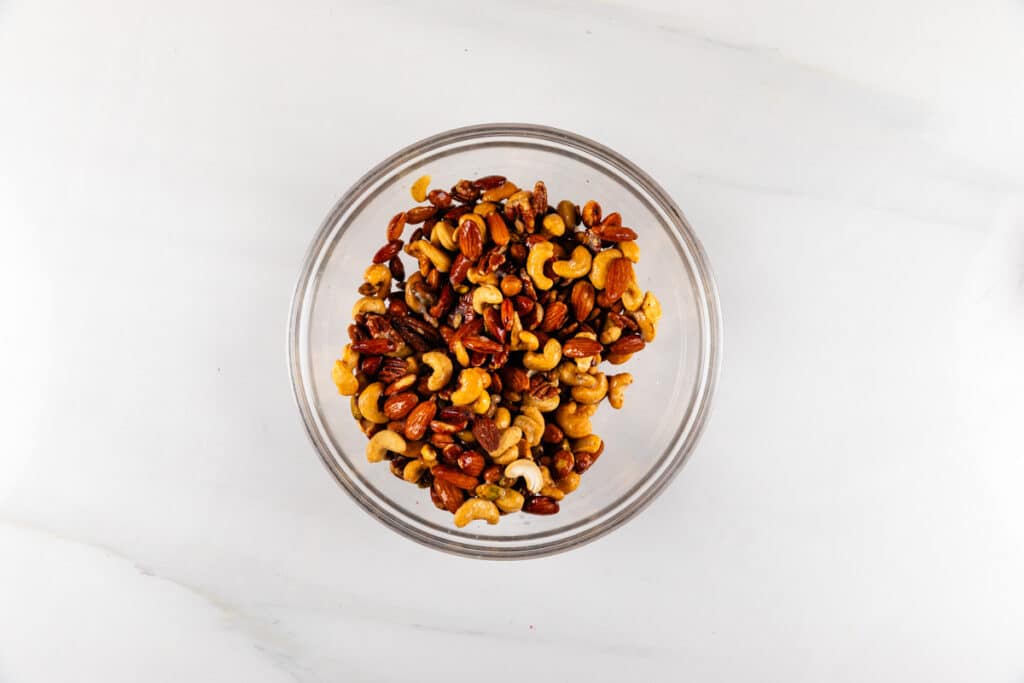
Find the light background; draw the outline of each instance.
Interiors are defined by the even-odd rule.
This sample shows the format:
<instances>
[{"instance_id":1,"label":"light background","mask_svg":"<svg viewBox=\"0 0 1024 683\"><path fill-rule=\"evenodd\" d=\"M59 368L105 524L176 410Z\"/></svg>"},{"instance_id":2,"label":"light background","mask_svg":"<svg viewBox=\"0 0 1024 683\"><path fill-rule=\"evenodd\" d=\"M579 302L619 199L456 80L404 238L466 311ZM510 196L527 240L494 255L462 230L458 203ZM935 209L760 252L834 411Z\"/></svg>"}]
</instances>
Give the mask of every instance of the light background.
<instances>
[{"instance_id":1,"label":"light background","mask_svg":"<svg viewBox=\"0 0 1024 683\"><path fill-rule=\"evenodd\" d=\"M896 681L1024 681L1024 93L1024 6L1019 2L799 2L471 3L103 2L0 2L0 416L0 681L437 681L470 676L489 680ZM476 563L430 551L392 534L349 501L316 460L292 404L284 356L288 299L309 239L338 196L368 168L403 145L452 126L502 119L566 127L615 148L652 173L683 207L709 254L722 297L726 351L713 417L690 465L652 507L616 533L571 554L525 563Z\"/></svg>"}]
</instances>

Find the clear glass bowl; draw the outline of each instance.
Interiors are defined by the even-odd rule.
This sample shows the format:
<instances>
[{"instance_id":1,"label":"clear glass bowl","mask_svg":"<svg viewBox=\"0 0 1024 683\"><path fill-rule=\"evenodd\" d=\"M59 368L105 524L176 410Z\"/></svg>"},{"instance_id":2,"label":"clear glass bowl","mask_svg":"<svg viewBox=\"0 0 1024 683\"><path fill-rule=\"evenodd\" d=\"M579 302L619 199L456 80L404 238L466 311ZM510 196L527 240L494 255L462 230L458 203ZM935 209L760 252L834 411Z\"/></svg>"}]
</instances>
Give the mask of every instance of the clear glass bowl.
<instances>
[{"instance_id":1,"label":"clear glass bowl","mask_svg":"<svg viewBox=\"0 0 1024 683\"><path fill-rule=\"evenodd\" d=\"M659 185L634 164L608 148L567 131L524 124L490 124L450 130L413 144L375 166L342 197L323 223L310 248L294 293L289 332L289 360L295 397L310 438L329 472L366 511L400 534L434 548L469 557L507 559L543 556L582 545L625 523L648 505L678 472L694 448L706 420L716 380L721 346L719 303L704 251L680 210ZM376 250L385 242L384 229L392 215L413 205L408 188L419 175L432 175L432 187L449 187L461 178L472 178L498 172L524 187L544 179L552 205L566 197L580 204L595 198L607 212L617 211L640 236L641 258L636 270L641 286L658 294L664 310L655 342L614 371L630 371L635 378L621 411L602 404L592 421L595 431L607 444L601 459L583 476L579 488L562 502L560 513L550 516L509 514L493 527L477 521L462 529L454 528L450 514L434 508L427 491L393 477L386 463L369 464L365 457L365 438L350 414L349 399L339 395L331 379L331 367L348 340L346 331L363 272Z\"/></svg>"}]
</instances>

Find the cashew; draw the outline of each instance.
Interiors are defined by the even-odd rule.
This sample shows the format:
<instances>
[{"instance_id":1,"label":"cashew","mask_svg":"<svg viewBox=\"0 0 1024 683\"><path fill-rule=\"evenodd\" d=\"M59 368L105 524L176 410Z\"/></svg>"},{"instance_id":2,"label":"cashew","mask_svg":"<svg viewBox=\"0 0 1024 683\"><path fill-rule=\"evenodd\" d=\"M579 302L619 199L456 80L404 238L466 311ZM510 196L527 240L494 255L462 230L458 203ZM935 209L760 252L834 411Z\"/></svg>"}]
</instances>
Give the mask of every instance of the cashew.
<instances>
[{"instance_id":1,"label":"cashew","mask_svg":"<svg viewBox=\"0 0 1024 683\"><path fill-rule=\"evenodd\" d=\"M634 318L640 328L641 336L645 342L652 342L655 338L657 325L662 315L662 311L660 303L653 293L648 291L645 295L643 301L640 312L634 312Z\"/></svg>"},{"instance_id":2,"label":"cashew","mask_svg":"<svg viewBox=\"0 0 1024 683\"><path fill-rule=\"evenodd\" d=\"M629 373L621 373L612 376L609 380L609 386L608 399L611 406L616 409L620 409L623 404L625 387L629 385L633 382L633 376Z\"/></svg>"},{"instance_id":3,"label":"cashew","mask_svg":"<svg viewBox=\"0 0 1024 683\"><path fill-rule=\"evenodd\" d=\"M391 280L391 275L389 267L383 264L373 264L368 267L364 273L364 281L369 284L375 287L377 292L377 298L382 298L388 294L390 290Z\"/></svg>"},{"instance_id":4,"label":"cashew","mask_svg":"<svg viewBox=\"0 0 1024 683\"><path fill-rule=\"evenodd\" d=\"M511 489L503 489L504 494L496 499L494 502L501 510L507 513L512 513L520 511L525 503L525 499L523 495L516 491Z\"/></svg>"},{"instance_id":5,"label":"cashew","mask_svg":"<svg viewBox=\"0 0 1024 683\"><path fill-rule=\"evenodd\" d=\"M486 391L482 391L480 395L472 406L472 411L478 415L482 415L488 412L491 406L492 400L490 394Z\"/></svg>"},{"instance_id":6,"label":"cashew","mask_svg":"<svg viewBox=\"0 0 1024 683\"><path fill-rule=\"evenodd\" d=\"M454 515L453 519L456 526L460 528L464 527L472 521L481 519L486 520L488 524L492 525L497 524L500 518L500 513L498 508L494 502L481 498L471 498L460 505Z\"/></svg>"},{"instance_id":7,"label":"cashew","mask_svg":"<svg viewBox=\"0 0 1024 683\"><path fill-rule=\"evenodd\" d=\"M502 431L499 438L499 442L496 448L488 452L493 456L496 454L502 454L511 448L515 448L518 443L523 437L523 432L521 428L517 426L510 426Z\"/></svg>"},{"instance_id":8,"label":"cashew","mask_svg":"<svg viewBox=\"0 0 1024 683\"><path fill-rule=\"evenodd\" d=\"M425 307L418 297L414 295L415 290L417 285L423 280L423 276L420 272L416 272L408 278L404 292L404 299L406 304L410 310L416 313L424 313Z\"/></svg>"},{"instance_id":9,"label":"cashew","mask_svg":"<svg viewBox=\"0 0 1024 683\"><path fill-rule=\"evenodd\" d=\"M406 481L416 483L422 476L428 466L423 460L412 460L406 464L403 470L403 479Z\"/></svg>"},{"instance_id":10,"label":"cashew","mask_svg":"<svg viewBox=\"0 0 1024 683\"><path fill-rule=\"evenodd\" d=\"M511 415L509 410L504 407L499 407L496 411L493 420L496 427L500 430L507 428L511 423Z\"/></svg>"},{"instance_id":11,"label":"cashew","mask_svg":"<svg viewBox=\"0 0 1024 683\"><path fill-rule=\"evenodd\" d=\"M380 315L384 314L386 309L383 299L372 297L361 297L354 305L352 311L352 316L355 317L367 313L374 313Z\"/></svg>"},{"instance_id":12,"label":"cashew","mask_svg":"<svg viewBox=\"0 0 1024 683\"><path fill-rule=\"evenodd\" d=\"M555 485L546 485L540 490L539 494L541 495L550 497L557 501L561 501L565 497L566 493Z\"/></svg>"},{"instance_id":13,"label":"cashew","mask_svg":"<svg viewBox=\"0 0 1024 683\"><path fill-rule=\"evenodd\" d=\"M386 424L390 419L379 409L379 401L383 393L384 387L383 383L379 382L374 382L363 389L358 398L358 407L363 417L377 424Z\"/></svg>"},{"instance_id":14,"label":"cashew","mask_svg":"<svg viewBox=\"0 0 1024 683\"><path fill-rule=\"evenodd\" d=\"M589 276L591 281L595 288L600 290L605 288L607 276L607 271L612 261L622 256L622 253L617 249L609 249L598 253L593 257L592 264Z\"/></svg>"},{"instance_id":15,"label":"cashew","mask_svg":"<svg viewBox=\"0 0 1024 683\"><path fill-rule=\"evenodd\" d=\"M536 398L531 396L527 396L522 400L522 405L529 407L533 407L543 413L554 411L558 406L561 399L557 393L547 398Z\"/></svg>"},{"instance_id":16,"label":"cashew","mask_svg":"<svg viewBox=\"0 0 1024 683\"><path fill-rule=\"evenodd\" d=\"M424 202L427 196L427 192L431 178L429 175L423 175L416 180L411 186L410 191L412 198L417 202Z\"/></svg>"},{"instance_id":17,"label":"cashew","mask_svg":"<svg viewBox=\"0 0 1024 683\"><path fill-rule=\"evenodd\" d=\"M522 459L513 462L506 466L503 474L510 479L516 479L523 477L528 490L537 494L544 485L543 477L537 464L530 460Z\"/></svg>"},{"instance_id":18,"label":"cashew","mask_svg":"<svg viewBox=\"0 0 1024 683\"><path fill-rule=\"evenodd\" d=\"M336 361L332 369L332 378L340 394L344 396L354 396L358 391L359 383L353 372L359 361L359 354L351 349L351 344L347 344L344 349L341 359Z\"/></svg>"},{"instance_id":19,"label":"cashew","mask_svg":"<svg viewBox=\"0 0 1024 683\"><path fill-rule=\"evenodd\" d=\"M366 451L367 458L369 462L378 462L382 461L388 451L402 453L406 448L406 442L404 438L396 432L389 430L383 430L372 436L367 444Z\"/></svg>"},{"instance_id":20,"label":"cashew","mask_svg":"<svg viewBox=\"0 0 1024 683\"><path fill-rule=\"evenodd\" d=\"M420 449L420 457L427 465L431 467L437 463L437 450L431 444L423 444Z\"/></svg>"},{"instance_id":21,"label":"cashew","mask_svg":"<svg viewBox=\"0 0 1024 683\"><path fill-rule=\"evenodd\" d=\"M521 414L515 417L514 424L522 430L522 435L527 441L529 445L536 446L540 444L542 439L545 427L545 422L540 410L534 406L527 406L522 409Z\"/></svg>"},{"instance_id":22,"label":"cashew","mask_svg":"<svg viewBox=\"0 0 1024 683\"><path fill-rule=\"evenodd\" d=\"M577 368L581 371L586 371L592 366L597 366L600 362L600 354L590 355L574 359ZM583 338L597 340L597 335L592 332L586 331L576 333L575 338Z\"/></svg>"},{"instance_id":23,"label":"cashew","mask_svg":"<svg viewBox=\"0 0 1024 683\"><path fill-rule=\"evenodd\" d=\"M407 440L406 446L405 450L401 453L405 458L415 459L421 455L424 442L422 441L417 441Z\"/></svg>"},{"instance_id":24,"label":"cashew","mask_svg":"<svg viewBox=\"0 0 1024 683\"><path fill-rule=\"evenodd\" d=\"M554 253L554 247L552 243L547 241L543 241L535 244L530 248L527 258L527 262L526 269L536 288L542 290L548 290L553 286L554 282L544 274L543 270L545 262L552 258Z\"/></svg>"},{"instance_id":25,"label":"cashew","mask_svg":"<svg viewBox=\"0 0 1024 683\"><path fill-rule=\"evenodd\" d=\"M467 278L471 283L479 285L486 285L497 286L499 283L499 277L497 272L484 272L479 267L473 266L467 272Z\"/></svg>"},{"instance_id":26,"label":"cashew","mask_svg":"<svg viewBox=\"0 0 1024 683\"><path fill-rule=\"evenodd\" d=\"M576 438L572 443L572 452L578 452L585 451L595 453L600 452L603 447L603 441L597 434L589 434L580 438Z\"/></svg>"},{"instance_id":27,"label":"cashew","mask_svg":"<svg viewBox=\"0 0 1024 683\"><path fill-rule=\"evenodd\" d=\"M507 464L519 458L520 456L520 452L517 445L514 445L496 455L491 456L494 464L503 465Z\"/></svg>"},{"instance_id":28,"label":"cashew","mask_svg":"<svg viewBox=\"0 0 1024 683\"><path fill-rule=\"evenodd\" d=\"M513 350L517 350L536 351L539 347L539 340L533 332L525 331L520 331L517 336L518 342L510 347Z\"/></svg>"},{"instance_id":29,"label":"cashew","mask_svg":"<svg viewBox=\"0 0 1024 683\"><path fill-rule=\"evenodd\" d=\"M500 290L496 286L485 284L474 290L472 297L472 304L474 311L478 314L482 314L484 304L500 304L503 300L503 296Z\"/></svg>"},{"instance_id":30,"label":"cashew","mask_svg":"<svg viewBox=\"0 0 1024 683\"><path fill-rule=\"evenodd\" d=\"M468 367L470 364L470 359L467 351L464 345L461 341L457 341L452 344L452 349L455 355L457 362L463 367Z\"/></svg>"},{"instance_id":31,"label":"cashew","mask_svg":"<svg viewBox=\"0 0 1024 683\"><path fill-rule=\"evenodd\" d=\"M406 253L416 257L420 263L421 270L422 270L426 259L439 271L446 274L450 269L451 263L450 257L429 241L422 239L408 244L405 248Z\"/></svg>"},{"instance_id":32,"label":"cashew","mask_svg":"<svg viewBox=\"0 0 1024 683\"><path fill-rule=\"evenodd\" d=\"M627 241L618 243L618 247L622 253L622 255L633 263L637 263L640 258L640 249L638 243L635 241Z\"/></svg>"},{"instance_id":33,"label":"cashew","mask_svg":"<svg viewBox=\"0 0 1024 683\"><path fill-rule=\"evenodd\" d=\"M591 252L585 247L581 245L576 247L571 254L570 260L564 261L555 261L552 266L553 271L561 277L571 279L581 278L591 271L592 259Z\"/></svg>"},{"instance_id":34,"label":"cashew","mask_svg":"<svg viewBox=\"0 0 1024 683\"><path fill-rule=\"evenodd\" d=\"M456 251L457 245L454 236L455 229L445 221L440 221L434 225L430 237L431 242L449 251Z\"/></svg>"},{"instance_id":35,"label":"cashew","mask_svg":"<svg viewBox=\"0 0 1024 683\"><path fill-rule=\"evenodd\" d=\"M592 388L578 387L574 387L571 391L572 398L576 401L583 404L595 404L599 402L608 394L609 388L609 381L605 374L597 372L597 386Z\"/></svg>"},{"instance_id":36,"label":"cashew","mask_svg":"<svg viewBox=\"0 0 1024 683\"><path fill-rule=\"evenodd\" d=\"M556 411L555 419L566 435L571 438L577 438L585 436L592 432L590 418L596 410L597 405L583 405L571 401L561 405Z\"/></svg>"},{"instance_id":37,"label":"cashew","mask_svg":"<svg viewBox=\"0 0 1024 683\"><path fill-rule=\"evenodd\" d=\"M495 212L497 209L497 205L492 202L481 202L473 208L473 213L482 217L485 217L490 214Z\"/></svg>"},{"instance_id":38,"label":"cashew","mask_svg":"<svg viewBox=\"0 0 1024 683\"><path fill-rule=\"evenodd\" d=\"M547 371L552 369L557 366L562 356L562 351L560 343L555 338L549 338L545 345L542 353L533 352L531 351L524 354L523 362L524 366L531 370L540 371Z\"/></svg>"},{"instance_id":39,"label":"cashew","mask_svg":"<svg viewBox=\"0 0 1024 683\"><path fill-rule=\"evenodd\" d=\"M559 383L574 387L582 387L591 388L596 387L598 382L596 377L585 372L580 371L576 365L572 360L566 360L561 363L558 368L558 375Z\"/></svg>"},{"instance_id":40,"label":"cashew","mask_svg":"<svg viewBox=\"0 0 1024 683\"><path fill-rule=\"evenodd\" d=\"M644 298L643 291L634 279L628 285L626 290L623 292L622 297L623 306L630 312L638 310L641 306Z\"/></svg>"},{"instance_id":41,"label":"cashew","mask_svg":"<svg viewBox=\"0 0 1024 683\"><path fill-rule=\"evenodd\" d=\"M422 362L433 370L427 381L427 387L429 391L438 391L446 386L451 379L453 372L453 368L451 360L443 352L435 350L422 354Z\"/></svg>"},{"instance_id":42,"label":"cashew","mask_svg":"<svg viewBox=\"0 0 1024 683\"><path fill-rule=\"evenodd\" d=\"M633 355L633 353L621 353L617 354L613 353L609 353L606 359L610 364L616 365L620 365L626 363Z\"/></svg>"},{"instance_id":43,"label":"cashew","mask_svg":"<svg viewBox=\"0 0 1024 683\"><path fill-rule=\"evenodd\" d=\"M562 235L565 233L566 227L564 220L556 212L545 216L542 222L544 232L549 235L557 237Z\"/></svg>"},{"instance_id":44,"label":"cashew","mask_svg":"<svg viewBox=\"0 0 1024 683\"><path fill-rule=\"evenodd\" d=\"M623 328L615 324L609 316L605 321L603 325L600 337L600 342L605 345L610 345L619 339L623 331Z\"/></svg>"},{"instance_id":45,"label":"cashew","mask_svg":"<svg viewBox=\"0 0 1024 683\"><path fill-rule=\"evenodd\" d=\"M480 368L466 368L459 373L458 386L456 390L452 392L451 400L454 405L469 405L476 401L484 390L489 386L491 381L490 376L486 371Z\"/></svg>"}]
</instances>

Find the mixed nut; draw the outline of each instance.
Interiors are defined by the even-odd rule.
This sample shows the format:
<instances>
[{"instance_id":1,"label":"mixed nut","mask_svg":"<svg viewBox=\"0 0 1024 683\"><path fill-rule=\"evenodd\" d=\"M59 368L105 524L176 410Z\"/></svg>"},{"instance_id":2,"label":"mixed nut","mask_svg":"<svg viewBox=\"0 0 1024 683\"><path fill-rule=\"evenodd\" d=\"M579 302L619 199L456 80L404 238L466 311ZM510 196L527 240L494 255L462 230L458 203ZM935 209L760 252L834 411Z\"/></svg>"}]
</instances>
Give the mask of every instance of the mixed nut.
<instances>
[{"instance_id":1,"label":"mixed nut","mask_svg":"<svg viewBox=\"0 0 1024 683\"><path fill-rule=\"evenodd\" d=\"M590 419L604 398L616 409L623 406L625 388L634 380L629 373L607 375L598 368L603 360L619 366L654 340L662 309L656 297L638 286L634 269L640 254L634 230L623 226L618 212L603 216L599 203L588 200L581 209L568 199L550 207L545 183L538 181L531 191L521 189L501 175L490 175L473 181L461 180L448 190L429 189L430 176L418 178L410 192L419 205L395 215L386 227L386 241L367 267L348 331L350 339L331 374L340 394L351 397L351 412L369 439L366 451L369 462L389 461L394 475L428 489L435 506L453 513L458 528L480 518L493 525L506 513L552 514L604 451L603 439L592 433ZM400 253L414 257L418 266L408 278ZM402 238L409 225L414 226L406 244Z\"/></svg>"}]
</instances>

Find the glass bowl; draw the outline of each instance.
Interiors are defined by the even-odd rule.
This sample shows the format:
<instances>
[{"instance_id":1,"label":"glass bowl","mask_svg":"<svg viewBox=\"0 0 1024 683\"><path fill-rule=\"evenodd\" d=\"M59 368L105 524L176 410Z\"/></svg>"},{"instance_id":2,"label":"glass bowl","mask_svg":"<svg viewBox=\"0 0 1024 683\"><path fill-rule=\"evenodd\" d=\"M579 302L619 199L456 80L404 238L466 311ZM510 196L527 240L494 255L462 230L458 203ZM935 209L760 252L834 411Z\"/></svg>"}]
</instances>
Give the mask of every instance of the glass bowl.
<instances>
[{"instance_id":1,"label":"glass bowl","mask_svg":"<svg viewBox=\"0 0 1024 683\"><path fill-rule=\"evenodd\" d=\"M400 534L436 549L477 558L510 559L548 555L582 545L624 524L652 501L676 475L693 450L707 418L719 364L721 341L719 306L713 278L702 247L678 207L653 179L621 155L595 142L563 130L525 124L488 124L446 131L405 148L374 167L343 196L324 221L310 247L294 293L289 330L289 360L295 398L313 445L332 476L366 511ZM348 340L347 329L363 272L384 240L385 226L394 214L413 205L408 188L422 174L432 175L431 187L448 188L460 179L496 173L501 174L527 188L540 178L546 182L551 205L566 197L580 204L595 198L607 213L617 211L640 236L641 258L635 270L642 288L656 292L664 310L655 341L614 372L629 371L635 378L619 411L603 403L592 420L594 431L606 441L603 456L582 478L579 488L563 500L559 514L544 517L520 513L504 516L496 526L477 521L460 530L454 527L450 513L436 509L426 491L392 476L386 463L368 464L365 455L366 438L350 414L349 398L338 395L330 371Z\"/></svg>"}]
</instances>

